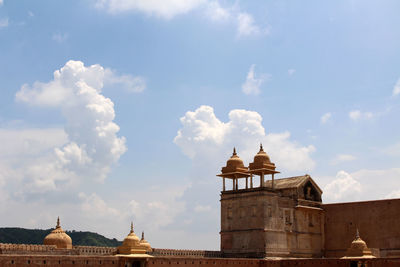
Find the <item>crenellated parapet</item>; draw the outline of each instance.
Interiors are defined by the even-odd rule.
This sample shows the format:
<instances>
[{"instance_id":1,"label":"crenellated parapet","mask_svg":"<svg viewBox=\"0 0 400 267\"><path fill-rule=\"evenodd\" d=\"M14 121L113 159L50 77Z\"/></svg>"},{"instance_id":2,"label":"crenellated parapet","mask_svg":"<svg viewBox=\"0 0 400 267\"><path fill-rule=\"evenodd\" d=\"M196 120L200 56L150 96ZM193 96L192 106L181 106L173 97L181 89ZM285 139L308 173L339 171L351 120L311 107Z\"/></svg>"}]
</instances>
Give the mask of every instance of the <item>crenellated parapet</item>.
<instances>
[{"instance_id":1,"label":"crenellated parapet","mask_svg":"<svg viewBox=\"0 0 400 267\"><path fill-rule=\"evenodd\" d=\"M73 246L73 250L79 251L78 252L78 254L81 255L112 255L116 254L117 250L117 248L115 247L107 247L89 246Z\"/></svg>"},{"instance_id":2,"label":"crenellated parapet","mask_svg":"<svg viewBox=\"0 0 400 267\"><path fill-rule=\"evenodd\" d=\"M149 254L156 257L188 257L209 258L219 258L223 257L222 252L220 251L195 250L190 250L170 249L163 249L153 248L153 251Z\"/></svg>"}]
</instances>

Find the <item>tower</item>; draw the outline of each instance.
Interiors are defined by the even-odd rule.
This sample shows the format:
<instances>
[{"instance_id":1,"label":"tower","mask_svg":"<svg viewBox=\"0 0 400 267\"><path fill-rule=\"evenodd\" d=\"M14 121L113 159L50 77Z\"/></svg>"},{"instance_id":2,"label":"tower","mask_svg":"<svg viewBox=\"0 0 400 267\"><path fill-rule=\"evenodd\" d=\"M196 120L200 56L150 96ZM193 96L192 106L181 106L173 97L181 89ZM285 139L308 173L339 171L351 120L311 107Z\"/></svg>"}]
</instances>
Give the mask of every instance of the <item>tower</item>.
<instances>
[{"instance_id":1,"label":"tower","mask_svg":"<svg viewBox=\"0 0 400 267\"><path fill-rule=\"evenodd\" d=\"M255 257L259 258L270 257L321 257L323 252L324 232L323 210L320 208L322 192L310 176L308 175L279 179L275 179L274 175L279 173L268 155L260 144L260 150L255 156L253 162L246 168L234 149L233 154L218 176L223 178L223 186L221 195L221 251L228 257ZM227 190L225 179L232 179L233 183L232 190ZM246 179L244 188L239 187L238 179ZM258 176L260 181L258 186L254 186L253 176ZM264 179L270 175L271 179Z\"/></svg>"}]
</instances>

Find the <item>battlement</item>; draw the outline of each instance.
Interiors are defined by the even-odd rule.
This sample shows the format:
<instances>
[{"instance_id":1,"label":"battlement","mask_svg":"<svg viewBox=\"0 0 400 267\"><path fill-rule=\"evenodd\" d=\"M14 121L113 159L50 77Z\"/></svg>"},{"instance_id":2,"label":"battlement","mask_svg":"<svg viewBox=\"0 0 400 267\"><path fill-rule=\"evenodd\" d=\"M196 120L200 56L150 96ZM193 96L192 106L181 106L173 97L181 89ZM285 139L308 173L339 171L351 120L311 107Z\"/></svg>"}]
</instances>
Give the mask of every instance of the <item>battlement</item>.
<instances>
[{"instance_id":1,"label":"battlement","mask_svg":"<svg viewBox=\"0 0 400 267\"><path fill-rule=\"evenodd\" d=\"M149 254L156 257L186 257L207 258L219 258L223 257L222 252L220 251L216 251L196 250L190 250L170 249L163 249L153 248L153 251Z\"/></svg>"}]
</instances>

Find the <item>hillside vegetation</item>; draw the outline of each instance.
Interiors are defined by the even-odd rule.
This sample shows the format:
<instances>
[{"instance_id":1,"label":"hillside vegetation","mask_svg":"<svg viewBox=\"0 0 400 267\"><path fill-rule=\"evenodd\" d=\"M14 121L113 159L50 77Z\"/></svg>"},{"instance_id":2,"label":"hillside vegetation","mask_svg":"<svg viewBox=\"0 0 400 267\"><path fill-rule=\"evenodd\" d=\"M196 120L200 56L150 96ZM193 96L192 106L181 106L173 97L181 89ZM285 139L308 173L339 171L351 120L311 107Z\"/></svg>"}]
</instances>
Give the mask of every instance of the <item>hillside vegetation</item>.
<instances>
[{"instance_id":1,"label":"hillside vegetation","mask_svg":"<svg viewBox=\"0 0 400 267\"><path fill-rule=\"evenodd\" d=\"M10 228L0 228L0 243L27 244L43 244L43 241L46 235L50 233L52 229L43 230L39 229ZM73 231L65 231L72 239L73 245L86 246L94 246L115 247L121 245L121 242L114 238L110 239L96 233L90 232Z\"/></svg>"}]
</instances>

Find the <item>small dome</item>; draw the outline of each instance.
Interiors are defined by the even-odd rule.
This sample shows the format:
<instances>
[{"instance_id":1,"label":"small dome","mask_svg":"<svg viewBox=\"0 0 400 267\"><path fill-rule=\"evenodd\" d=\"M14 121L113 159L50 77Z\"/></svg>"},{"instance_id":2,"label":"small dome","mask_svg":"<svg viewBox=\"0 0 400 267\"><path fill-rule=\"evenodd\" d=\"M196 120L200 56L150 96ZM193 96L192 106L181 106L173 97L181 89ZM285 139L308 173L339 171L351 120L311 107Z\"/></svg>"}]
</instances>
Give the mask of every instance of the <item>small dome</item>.
<instances>
[{"instance_id":1,"label":"small dome","mask_svg":"<svg viewBox=\"0 0 400 267\"><path fill-rule=\"evenodd\" d=\"M349 249L347 250L346 255L344 258L374 258L371 251L367 246L366 242L364 241L360 238L358 229L357 228L356 237L352 242Z\"/></svg>"},{"instance_id":2,"label":"small dome","mask_svg":"<svg viewBox=\"0 0 400 267\"><path fill-rule=\"evenodd\" d=\"M254 163L261 164L259 165L271 163L270 159L266 152L263 149L262 143L261 145L260 143L260 148L259 152L255 155L254 159Z\"/></svg>"},{"instance_id":3,"label":"small dome","mask_svg":"<svg viewBox=\"0 0 400 267\"><path fill-rule=\"evenodd\" d=\"M122 245L118 247L118 252L121 254L143 254L147 251L146 250L145 248L141 246L139 238L138 238L134 232L133 227L133 223L131 223L131 230L130 232L124 240Z\"/></svg>"},{"instance_id":4,"label":"small dome","mask_svg":"<svg viewBox=\"0 0 400 267\"><path fill-rule=\"evenodd\" d=\"M136 235L133 230L133 223L131 223L131 230L127 237L125 238L123 242L123 246L130 246L128 247L134 246L138 246L140 241L138 237Z\"/></svg>"},{"instance_id":5,"label":"small dome","mask_svg":"<svg viewBox=\"0 0 400 267\"><path fill-rule=\"evenodd\" d=\"M55 229L51 231L51 233L46 236L44 240L44 245L56 245L57 248L62 249L72 249L72 239L65 232L61 227L59 217L57 220L57 224Z\"/></svg>"},{"instance_id":6,"label":"small dome","mask_svg":"<svg viewBox=\"0 0 400 267\"><path fill-rule=\"evenodd\" d=\"M149 241L145 240L144 236L144 232L142 232L142 237L140 241L140 245L145 249L146 249L146 252L151 252L152 250L151 245L147 242Z\"/></svg>"},{"instance_id":7,"label":"small dome","mask_svg":"<svg viewBox=\"0 0 400 267\"><path fill-rule=\"evenodd\" d=\"M226 173L237 172L237 171L242 172L246 172L247 170L248 169L244 166L243 162L237 154L236 151L235 147L233 150L233 153L229 160L227 161L226 166L222 168L222 173Z\"/></svg>"},{"instance_id":8,"label":"small dome","mask_svg":"<svg viewBox=\"0 0 400 267\"><path fill-rule=\"evenodd\" d=\"M254 158L253 162L249 164L249 169L252 170L263 169L265 168L271 170L275 170L275 164L271 162L270 158L267 153L263 150L263 147L261 143L260 145L260 149L258 153L254 156Z\"/></svg>"}]
</instances>

